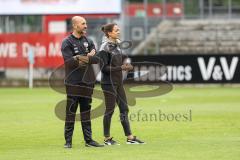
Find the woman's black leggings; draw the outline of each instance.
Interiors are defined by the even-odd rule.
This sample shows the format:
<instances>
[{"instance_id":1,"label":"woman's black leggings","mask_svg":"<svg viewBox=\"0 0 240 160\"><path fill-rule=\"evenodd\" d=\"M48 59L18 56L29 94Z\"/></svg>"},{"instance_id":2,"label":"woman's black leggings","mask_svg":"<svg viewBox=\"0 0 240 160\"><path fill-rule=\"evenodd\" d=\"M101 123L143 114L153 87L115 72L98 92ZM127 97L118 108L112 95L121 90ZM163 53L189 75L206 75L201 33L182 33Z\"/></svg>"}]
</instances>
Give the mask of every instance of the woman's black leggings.
<instances>
[{"instance_id":1,"label":"woman's black leggings","mask_svg":"<svg viewBox=\"0 0 240 160\"><path fill-rule=\"evenodd\" d=\"M125 136L128 136L132 134L131 131L128 116L129 109L128 108L126 96L124 89L122 84L118 85L106 84L102 84L101 86L104 93L105 101L106 108L103 120L104 131L104 135L105 137L109 137L110 135L110 131L111 119L114 112L115 104L117 103L119 107L120 113L120 120L124 130Z\"/></svg>"}]
</instances>

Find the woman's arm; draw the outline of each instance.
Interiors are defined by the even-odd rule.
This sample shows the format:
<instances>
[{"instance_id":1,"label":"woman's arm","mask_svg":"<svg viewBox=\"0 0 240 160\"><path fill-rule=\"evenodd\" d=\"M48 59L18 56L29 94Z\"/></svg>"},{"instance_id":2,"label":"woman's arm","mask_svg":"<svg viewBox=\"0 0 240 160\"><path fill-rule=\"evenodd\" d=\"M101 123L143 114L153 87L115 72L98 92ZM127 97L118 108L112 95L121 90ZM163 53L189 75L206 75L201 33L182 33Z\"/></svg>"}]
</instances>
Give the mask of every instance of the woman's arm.
<instances>
[{"instance_id":1,"label":"woman's arm","mask_svg":"<svg viewBox=\"0 0 240 160\"><path fill-rule=\"evenodd\" d=\"M118 66L114 67L115 66L110 66L109 61L110 61L109 57L110 57L108 52L106 52L102 50L102 52L101 50L98 54L99 59L100 57L100 65L102 69L101 69L102 71L107 73L119 71L122 71L122 66Z\"/></svg>"}]
</instances>

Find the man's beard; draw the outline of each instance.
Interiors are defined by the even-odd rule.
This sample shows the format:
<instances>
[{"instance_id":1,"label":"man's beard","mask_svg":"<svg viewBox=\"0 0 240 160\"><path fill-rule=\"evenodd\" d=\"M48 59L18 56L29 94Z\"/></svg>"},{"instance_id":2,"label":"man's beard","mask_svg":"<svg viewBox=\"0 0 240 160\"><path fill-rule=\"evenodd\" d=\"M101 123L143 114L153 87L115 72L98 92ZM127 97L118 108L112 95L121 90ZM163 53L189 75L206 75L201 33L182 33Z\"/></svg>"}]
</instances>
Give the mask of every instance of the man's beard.
<instances>
[{"instance_id":1,"label":"man's beard","mask_svg":"<svg viewBox=\"0 0 240 160\"><path fill-rule=\"evenodd\" d=\"M84 35L86 34L86 30L82 30L77 32L79 33L77 34Z\"/></svg>"}]
</instances>

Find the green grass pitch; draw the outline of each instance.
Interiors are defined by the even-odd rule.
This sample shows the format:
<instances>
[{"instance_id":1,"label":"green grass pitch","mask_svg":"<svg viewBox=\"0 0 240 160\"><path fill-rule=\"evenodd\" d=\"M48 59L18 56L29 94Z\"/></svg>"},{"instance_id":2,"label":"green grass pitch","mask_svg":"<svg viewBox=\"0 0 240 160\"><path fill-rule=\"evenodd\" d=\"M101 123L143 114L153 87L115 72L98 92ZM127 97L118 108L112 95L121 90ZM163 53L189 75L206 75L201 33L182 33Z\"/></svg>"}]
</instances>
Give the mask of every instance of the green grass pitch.
<instances>
[{"instance_id":1,"label":"green grass pitch","mask_svg":"<svg viewBox=\"0 0 240 160\"><path fill-rule=\"evenodd\" d=\"M58 119L55 115L54 108L57 103L65 98L65 95L56 92L49 88L34 88L33 90L17 88L0 88L0 160L70 160L78 159L89 160L96 159L100 160L113 159L123 160L127 159L134 160L175 160L179 159L190 160L239 160L240 154L240 87L207 86L203 87L189 86L177 86L169 93L161 96L148 98L138 98L135 106L130 107L130 113L132 117L131 124L132 132L148 144L142 145L129 145L125 144L125 139L118 117L120 111L116 108L111 127L111 135L122 145L118 146L108 146L101 148L86 148L84 144L80 123L76 122L73 140L73 148L69 150L63 148L64 141L63 136L63 130L64 122ZM92 121L93 136L96 141L103 142L102 120L102 116ZM157 117L159 111L164 114L168 115L175 114L185 115L187 117L170 121L166 119L150 119L150 114L155 114ZM93 99L93 106L99 105L100 100ZM150 87L143 86L138 88L144 90Z\"/></svg>"}]
</instances>

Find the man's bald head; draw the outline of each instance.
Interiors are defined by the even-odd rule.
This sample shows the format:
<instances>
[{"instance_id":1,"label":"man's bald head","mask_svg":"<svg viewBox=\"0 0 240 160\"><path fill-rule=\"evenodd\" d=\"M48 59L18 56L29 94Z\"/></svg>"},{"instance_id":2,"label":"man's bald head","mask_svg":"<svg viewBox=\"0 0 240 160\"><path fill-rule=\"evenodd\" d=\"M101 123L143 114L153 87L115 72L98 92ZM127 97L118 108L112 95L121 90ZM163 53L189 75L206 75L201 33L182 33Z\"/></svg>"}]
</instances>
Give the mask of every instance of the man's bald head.
<instances>
[{"instance_id":1,"label":"man's bald head","mask_svg":"<svg viewBox=\"0 0 240 160\"><path fill-rule=\"evenodd\" d=\"M80 16L73 16L71 22L72 22L73 32L75 32L79 34L81 34L81 35L86 33L87 26L85 18L84 18Z\"/></svg>"},{"instance_id":2,"label":"man's bald head","mask_svg":"<svg viewBox=\"0 0 240 160\"><path fill-rule=\"evenodd\" d=\"M79 16L76 16L72 17L72 21L71 19L72 25L74 25L80 22L85 21L86 21L83 17Z\"/></svg>"}]
</instances>

